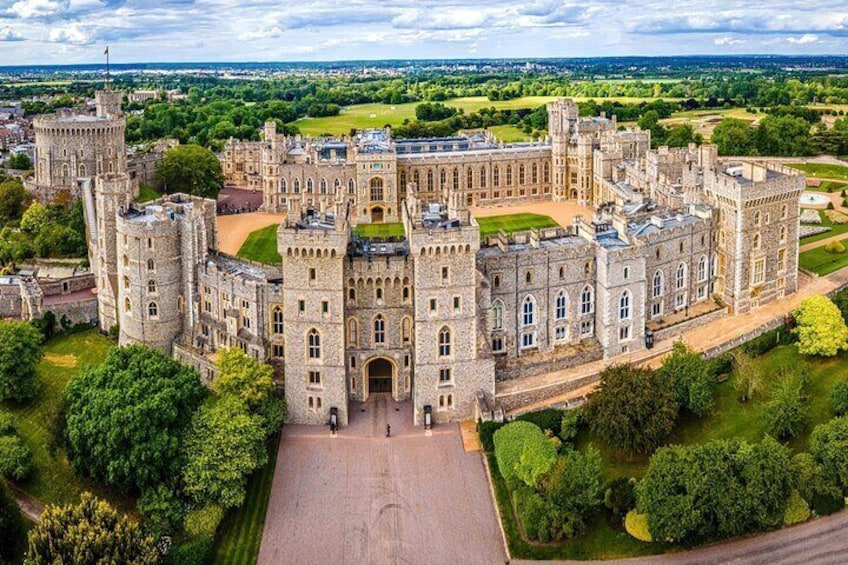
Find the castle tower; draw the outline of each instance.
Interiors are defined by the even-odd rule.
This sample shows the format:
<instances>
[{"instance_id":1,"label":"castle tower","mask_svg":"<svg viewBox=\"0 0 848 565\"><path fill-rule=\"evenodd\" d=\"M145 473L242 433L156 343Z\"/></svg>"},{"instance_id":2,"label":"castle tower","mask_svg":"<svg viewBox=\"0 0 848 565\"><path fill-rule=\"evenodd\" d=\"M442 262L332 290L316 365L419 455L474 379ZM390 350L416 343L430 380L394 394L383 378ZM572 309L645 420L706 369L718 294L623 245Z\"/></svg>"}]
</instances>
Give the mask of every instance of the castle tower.
<instances>
[{"instance_id":1,"label":"castle tower","mask_svg":"<svg viewBox=\"0 0 848 565\"><path fill-rule=\"evenodd\" d=\"M554 199L563 200L568 198L568 186L569 182L568 171L569 143L574 129L574 125L578 118L578 109L573 100L560 98L547 104L548 120L548 130L552 146L552 192Z\"/></svg>"},{"instance_id":2,"label":"castle tower","mask_svg":"<svg viewBox=\"0 0 848 565\"><path fill-rule=\"evenodd\" d=\"M277 137L276 122L269 121L264 124L263 140L261 144L261 158L260 163L261 169L263 198L262 211L279 212L284 210L285 199L281 195L281 188L278 179L282 153Z\"/></svg>"},{"instance_id":3,"label":"castle tower","mask_svg":"<svg viewBox=\"0 0 848 565\"><path fill-rule=\"evenodd\" d=\"M397 185L397 157L387 131L381 130L369 130L360 134L355 150L355 155L358 193L357 198L358 207L354 209L354 218L361 218L357 222L383 223L400 221L401 214L399 192Z\"/></svg>"},{"instance_id":4,"label":"castle tower","mask_svg":"<svg viewBox=\"0 0 848 565\"><path fill-rule=\"evenodd\" d=\"M97 118L118 118L123 115L121 107L123 96L121 92L109 90L103 90L95 92L96 114Z\"/></svg>"},{"instance_id":5,"label":"castle tower","mask_svg":"<svg viewBox=\"0 0 848 565\"><path fill-rule=\"evenodd\" d=\"M292 213L278 231L278 249L282 257L285 342L285 390L289 422L305 424L326 424L329 420L331 407L338 410L339 425L346 425L348 421L344 318L344 260L348 242L348 224L343 215L317 215L299 219Z\"/></svg>"}]
</instances>

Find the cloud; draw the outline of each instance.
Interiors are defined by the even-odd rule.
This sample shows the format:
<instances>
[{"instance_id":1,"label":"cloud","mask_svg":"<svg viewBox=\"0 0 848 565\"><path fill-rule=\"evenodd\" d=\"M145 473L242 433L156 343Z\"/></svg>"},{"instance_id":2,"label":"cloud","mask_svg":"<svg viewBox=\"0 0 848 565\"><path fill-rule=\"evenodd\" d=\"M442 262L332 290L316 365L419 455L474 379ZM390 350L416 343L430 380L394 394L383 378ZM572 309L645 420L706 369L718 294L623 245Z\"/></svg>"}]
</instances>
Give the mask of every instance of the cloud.
<instances>
[{"instance_id":1,"label":"cloud","mask_svg":"<svg viewBox=\"0 0 848 565\"><path fill-rule=\"evenodd\" d=\"M0 42L9 42L24 41L24 37L7 25L6 27L0 28Z\"/></svg>"},{"instance_id":2,"label":"cloud","mask_svg":"<svg viewBox=\"0 0 848 565\"><path fill-rule=\"evenodd\" d=\"M819 39L817 35L813 34L805 34L798 37L789 37L785 39L789 43L799 45L806 45L818 43Z\"/></svg>"},{"instance_id":3,"label":"cloud","mask_svg":"<svg viewBox=\"0 0 848 565\"><path fill-rule=\"evenodd\" d=\"M14 16L24 19L43 17L51 16L67 10L69 6L68 0L18 0L8 9L8 13Z\"/></svg>"},{"instance_id":4,"label":"cloud","mask_svg":"<svg viewBox=\"0 0 848 565\"><path fill-rule=\"evenodd\" d=\"M396 28L405 29L432 30L450 30L480 28L491 23L492 15L485 10L459 7L454 7L439 11L431 10L412 10L405 12L391 20L391 24Z\"/></svg>"},{"instance_id":5,"label":"cloud","mask_svg":"<svg viewBox=\"0 0 848 565\"><path fill-rule=\"evenodd\" d=\"M80 24L76 23L72 23L64 27L51 30L49 34L49 41L56 43L66 43L78 45L83 45L91 43L92 39L91 34L83 30Z\"/></svg>"},{"instance_id":6,"label":"cloud","mask_svg":"<svg viewBox=\"0 0 848 565\"><path fill-rule=\"evenodd\" d=\"M730 46L742 44L746 43L746 40L741 39L737 39L725 36L721 36L723 37L718 37L713 40L714 44L720 46Z\"/></svg>"}]
</instances>

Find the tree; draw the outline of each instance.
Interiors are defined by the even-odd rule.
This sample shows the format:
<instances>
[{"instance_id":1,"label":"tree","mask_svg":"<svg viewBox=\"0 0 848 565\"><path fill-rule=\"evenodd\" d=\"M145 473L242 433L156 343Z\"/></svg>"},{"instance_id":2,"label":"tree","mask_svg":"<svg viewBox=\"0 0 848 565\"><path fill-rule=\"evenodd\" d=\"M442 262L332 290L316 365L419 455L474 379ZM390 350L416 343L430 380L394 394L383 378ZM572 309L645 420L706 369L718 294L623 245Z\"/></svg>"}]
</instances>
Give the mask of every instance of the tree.
<instances>
[{"instance_id":1,"label":"tree","mask_svg":"<svg viewBox=\"0 0 848 565\"><path fill-rule=\"evenodd\" d=\"M843 498L841 491L836 485L834 481L826 476L822 467L810 453L803 452L795 455L792 459L791 473L794 478L795 487L802 498L812 505L818 499L824 498L837 499Z\"/></svg>"},{"instance_id":2,"label":"tree","mask_svg":"<svg viewBox=\"0 0 848 565\"><path fill-rule=\"evenodd\" d=\"M633 367L628 365L612 365L601 373L599 387L589 398L584 412L591 431L611 445L630 453L647 453L659 447L672 431L678 414L678 407L673 383L659 373L649 369Z\"/></svg>"},{"instance_id":3,"label":"tree","mask_svg":"<svg viewBox=\"0 0 848 565\"><path fill-rule=\"evenodd\" d=\"M186 493L198 504L217 504L225 508L240 506L244 500L248 474L267 463L266 436L263 418L248 411L243 401L231 396L220 398L213 404L206 404L194 415L190 429L187 435L185 448L186 462L183 472Z\"/></svg>"},{"instance_id":4,"label":"tree","mask_svg":"<svg viewBox=\"0 0 848 565\"><path fill-rule=\"evenodd\" d=\"M796 325L795 331L798 337L798 351L805 355L814 355L830 357L836 355L840 349L844 349L848 340L848 330L839 310L836 306L828 297L821 295L814 295L804 299L794 314Z\"/></svg>"},{"instance_id":5,"label":"tree","mask_svg":"<svg viewBox=\"0 0 848 565\"><path fill-rule=\"evenodd\" d=\"M4 481L0 480L0 540L4 540L0 545L0 564L9 564L18 562L19 556L16 552L18 545L17 540L21 539L23 532L23 520L19 508L9 492L7 487ZM23 548L20 548L22 553Z\"/></svg>"},{"instance_id":6,"label":"tree","mask_svg":"<svg viewBox=\"0 0 848 565\"><path fill-rule=\"evenodd\" d=\"M267 364L262 364L252 357L248 356L240 348L230 348L220 352L217 364L219 371L213 385L216 391L222 396L232 395L242 400L251 412L262 416L265 421L265 427L269 436L277 432L285 419L285 401L277 395L273 377L273 368Z\"/></svg>"},{"instance_id":7,"label":"tree","mask_svg":"<svg viewBox=\"0 0 848 565\"><path fill-rule=\"evenodd\" d=\"M664 359L660 372L663 377L671 381L674 385L678 402L680 406L699 416L705 415L712 406L715 381L710 372L709 362L702 358L700 354L689 348L684 342L680 340L674 343L671 354Z\"/></svg>"},{"instance_id":8,"label":"tree","mask_svg":"<svg viewBox=\"0 0 848 565\"><path fill-rule=\"evenodd\" d=\"M0 322L0 401L9 400L20 402L26 401L34 396L36 389L36 366L43 355L40 347L42 336L39 331L30 324L25 322Z\"/></svg>"},{"instance_id":9,"label":"tree","mask_svg":"<svg viewBox=\"0 0 848 565\"><path fill-rule=\"evenodd\" d=\"M198 145L179 145L168 150L156 169L156 175L157 181L163 184L168 193L181 192L214 199L223 185L223 175L219 161L213 152Z\"/></svg>"},{"instance_id":10,"label":"tree","mask_svg":"<svg viewBox=\"0 0 848 565\"><path fill-rule=\"evenodd\" d=\"M45 226L50 223L50 212L44 205L37 201L33 201L22 215L20 227L23 232L31 234L35 236L41 233Z\"/></svg>"},{"instance_id":11,"label":"tree","mask_svg":"<svg viewBox=\"0 0 848 565\"><path fill-rule=\"evenodd\" d=\"M134 488L140 490L178 475L180 467L181 439L191 420L192 415L207 395L195 370L184 366L160 352L140 345L110 349L103 364L89 369L71 381L66 389L67 409L65 435L69 459L77 472L126 490Z\"/></svg>"},{"instance_id":12,"label":"tree","mask_svg":"<svg viewBox=\"0 0 848 565\"><path fill-rule=\"evenodd\" d=\"M145 517L145 526L157 535L173 534L179 531L185 514L185 505L171 488L163 484L159 484L154 487L146 489L137 502L138 511Z\"/></svg>"},{"instance_id":13,"label":"tree","mask_svg":"<svg viewBox=\"0 0 848 565\"><path fill-rule=\"evenodd\" d=\"M649 110L642 115L637 121L637 125L643 130L647 130L651 131L651 143L652 147L656 147L664 142L668 131L659 123L660 116L656 110Z\"/></svg>"},{"instance_id":14,"label":"tree","mask_svg":"<svg viewBox=\"0 0 848 565\"><path fill-rule=\"evenodd\" d=\"M714 129L710 141L717 146L717 150L720 155L745 156L751 154L753 147L752 135L753 131L748 122L739 119L731 118L724 118Z\"/></svg>"},{"instance_id":15,"label":"tree","mask_svg":"<svg viewBox=\"0 0 848 565\"><path fill-rule=\"evenodd\" d=\"M535 424L522 421L514 421L496 431L494 435L495 453L501 475L508 481L514 478L533 488L537 485L540 477L549 471L556 458L556 449L541 429Z\"/></svg>"},{"instance_id":16,"label":"tree","mask_svg":"<svg viewBox=\"0 0 848 565\"><path fill-rule=\"evenodd\" d=\"M843 416L848 414L848 381L838 381L834 387L831 396L831 405L834 412L837 416Z\"/></svg>"},{"instance_id":17,"label":"tree","mask_svg":"<svg viewBox=\"0 0 848 565\"><path fill-rule=\"evenodd\" d=\"M600 455L593 447L585 454L572 450L557 458L550 471L541 481L540 490L546 506L551 539L559 540L572 537L582 532L591 513L602 503L603 484Z\"/></svg>"},{"instance_id":18,"label":"tree","mask_svg":"<svg viewBox=\"0 0 848 565\"><path fill-rule=\"evenodd\" d=\"M784 375L783 379L777 384L771 398L765 407L765 415L768 433L778 439L795 438L805 429L809 419L808 413L802 399L802 384L800 379L791 375Z\"/></svg>"},{"instance_id":19,"label":"tree","mask_svg":"<svg viewBox=\"0 0 848 565\"><path fill-rule=\"evenodd\" d=\"M133 565L153 565L159 562L159 555L152 536L145 534L138 524L121 515L106 502L98 499L89 493L83 493L79 504L71 504L64 506L51 505L46 507L38 524L29 532L26 565L52 565L58 563L72 563L76 565L98 565L102 563L119 563Z\"/></svg>"},{"instance_id":20,"label":"tree","mask_svg":"<svg viewBox=\"0 0 848 565\"><path fill-rule=\"evenodd\" d=\"M16 481L23 481L29 476L32 466L32 452L29 448L18 435L5 435L0 437L0 476Z\"/></svg>"},{"instance_id":21,"label":"tree","mask_svg":"<svg viewBox=\"0 0 848 565\"><path fill-rule=\"evenodd\" d=\"M29 157L26 153L14 153L10 155L7 161L7 166L9 169L20 170L28 170L33 166Z\"/></svg>"},{"instance_id":22,"label":"tree","mask_svg":"<svg viewBox=\"0 0 848 565\"><path fill-rule=\"evenodd\" d=\"M740 395L740 402L746 402L758 395L763 390L764 377L761 366L749 355L741 349L737 349L732 351L731 355L733 360L734 376L733 384L735 389Z\"/></svg>"},{"instance_id":23,"label":"tree","mask_svg":"<svg viewBox=\"0 0 848 565\"><path fill-rule=\"evenodd\" d=\"M31 201L31 197L19 180L13 179L0 183L0 222L4 225L10 222L20 219L24 211Z\"/></svg>"},{"instance_id":24,"label":"tree","mask_svg":"<svg viewBox=\"0 0 848 565\"><path fill-rule=\"evenodd\" d=\"M840 487L844 492L848 486L848 416L844 416L833 419L814 428L809 438L809 450L814 459L821 467L825 477Z\"/></svg>"}]
</instances>

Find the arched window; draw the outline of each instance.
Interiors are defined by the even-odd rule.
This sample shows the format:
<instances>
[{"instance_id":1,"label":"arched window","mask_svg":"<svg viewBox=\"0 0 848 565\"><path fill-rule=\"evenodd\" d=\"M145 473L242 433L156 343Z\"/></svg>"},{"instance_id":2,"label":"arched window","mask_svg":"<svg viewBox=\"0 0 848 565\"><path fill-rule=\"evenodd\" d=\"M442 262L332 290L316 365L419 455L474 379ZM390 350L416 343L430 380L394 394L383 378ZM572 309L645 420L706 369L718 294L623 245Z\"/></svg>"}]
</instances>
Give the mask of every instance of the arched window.
<instances>
[{"instance_id":1,"label":"arched window","mask_svg":"<svg viewBox=\"0 0 848 565\"><path fill-rule=\"evenodd\" d=\"M787 230L785 226L781 226L779 234L779 240L781 243L785 243L787 238Z\"/></svg>"},{"instance_id":2,"label":"arched window","mask_svg":"<svg viewBox=\"0 0 848 565\"><path fill-rule=\"evenodd\" d=\"M535 185L538 181L538 170L537 163L534 162L531 167L531 183Z\"/></svg>"},{"instance_id":3,"label":"arched window","mask_svg":"<svg viewBox=\"0 0 848 565\"><path fill-rule=\"evenodd\" d=\"M281 192L285 193L287 190L287 182L285 178L284 178L280 180L280 192Z\"/></svg>"},{"instance_id":4,"label":"arched window","mask_svg":"<svg viewBox=\"0 0 848 565\"><path fill-rule=\"evenodd\" d=\"M313 185L313 180L309 177L306 182L306 192L310 194L313 193L314 186Z\"/></svg>"},{"instance_id":5,"label":"arched window","mask_svg":"<svg viewBox=\"0 0 848 565\"><path fill-rule=\"evenodd\" d=\"M402 343L407 344L411 341L411 319L408 317L403 317L401 325L401 329Z\"/></svg>"},{"instance_id":6,"label":"arched window","mask_svg":"<svg viewBox=\"0 0 848 565\"><path fill-rule=\"evenodd\" d=\"M481 167L480 172L480 187L482 188L486 188L487 184L487 176L485 167Z\"/></svg>"},{"instance_id":7,"label":"arched window","mask_svg":"<svg viewBox=\"0 0 848 565\"><path fill-rule=\"evenodd\" d=\"M124 289L129 289L130 287L130 281L128 276L124 276L123 279L123 285Z\"/></svg>"},{"instance_id":8,"label":"arched window","mask_svg":"<svg viewBox=\"0 0 848 565\"><path fill-rule=\"evenodd\" d=\"M786 204L784 204L781 209L781 217L782 219L786 219L788 216L788 208Z\"/></svg>"},{"instance_id":9,"label":"arched window","mask_svg":"<svg viewBox=\"0 0 848 565\"><path fill-rule=\"evenodd\" d=\"M299 178L295 178L293 182L293 191L295 194L299 194L301 190L301 183Z\"/></svg>"},{"instance_id":10,"label":"arched window","mask_svg":"<svg viewBox=\"0 0 848 565\"><path fill-rule=\"evenodd\" d=\"M383 180L378 177L370 179L370 197L371 201L383 201Z\"/></svg>"},{"instance_id":11,"label":"arched window","mask_svg":"<svg viewBox=\"0 0 848 565\"><path fill-rule=\"evenodd\" d=\"M458 190L459 188L459 173L458 168L454 167L452 173L452 186L454 190Z\"/></svg>"},{"instance_id":12,"label":"arched window","mask_svg":"<svg viewBox=\"0 0 848 565\"><path fill-rule=\"evenodd\" d=\"M428 169L427 172L427 190L428 192L432 192L434 188L434 177L432 169Z\"/></svg>"},{"instance_id":13,"label":"arched window","mask_svg":"<svg viewBox=\"0 0 848 565\"><path fill-rule=\"evenodd\" d=\"M319 182L319 190L320 194L324 195L327 194L327 184L326 180L322 178Z\"/></svg>"},{"instance_id":14,"label":"arched window","mask_svg":"<svg viewBox=\"0 0 848 565\"><path fill-rule=\"evenodd\" d=\"M707 260L706 256L703 256L699 259L697 271L698 281L701 282L705 281L707 278Z\"/></svg>"},{"instance_id":15,"label":"arched window","mask_svg":"<svg viewBox=\"0 0 848 565\"><path fill-rule=\"evenodd\" d=\"M587 285L581 292L581 314L589 314L593 313L594 309L593 291L592 287Z\"/></svg>"},{"instance_id":16,"label":"arched window","mask_svg":"<svg viewBox=\"0 0 848 565\"><path fill-rule=\"evenodd\" d=\"M757 250L760 249L761 241L760 234L754 234L753 239L753 249Z\"/></svg>"},{"instance_id":17,"label":"arched window","mask_svg":"<svg viewBox=\"0 0 848 565\"><path fill-rule=\"evenodd\" d=\"M626 289L622 294L619 301L619 320L622 321L629 320L631 316L631 308L630 310L631 301L630 292Z\"/></svg>"},{"instance_id":18,"label":"arched window","mask_svg":"<svg viewBox=\"0 0 848 565\"><path fill-rule=\"evenodd\" d=\"M525 169L524 164L520 164L519 167L519 173L518 184L520 185L524 185L525 183Z\"/></svg>"},{"instance_id":19,"label":"arched window","mask_svg":"<svg viewBox=\"0 0 848 565\"><path fill-rule=\"evenodd\" d=\"M276 306L273 311L273 333L279 335L283 334L283 312L281 306Z\"/></svg>"},{"instance_id":20,"label":"arched window","mask_svg":"<svg viewBox=\"0 0 848 565\"><path fill-rule=\"evenodd\" d=\"M156 302L150 302L148 305L148 314L150 318L158 318L158 306Z\"/></svg>"},{"instance_id":21,"label":"arched window","mask_svg":"<svg viewBox=\"0 0 848 565\"><path fill-rule=\"evenodd\" d=\"M659 298L664 292L664 279L663 274L661 270L657 270L653 278L652 285L652 298Z\"/></svg>"},{"instance_id":22,"label":"arched window","mask_svg":"<svg viewBox=\"0 0 848 565\"><path fill-rule=\"evenodd\" d=\"M559 321L566 319L568 314L568 298L565 290L560 290L556 297L556 301L555 316L556 320Z\"/></svg>"},{"instance_id":23,"label":"arched window","mask_svg":"<svg viewBox=\"0 0 848 565\"><path fill-rule=\"evenodd\" d=\"M348 298L351 302L356 300L356 292L355 288L351 287L348 291Z\"/></svg>"},{"instance_id":24,"label":"arched window","mask_svg":"<svg viewBox=\"0 0 848 565\"><path fill-rule=\"evenodd\" d=\"M354 348L358 347L358 324L356 319L350 319L348 322L348 346Z\"/></svg>"},{"instance_id":25,"label":"arched window","mask_svg":"<svg viewBox=\"0 0 848 565\"><path fill-rule=\"evenodd\" d=\"M420 189L420 174L418 170L414 170L413 173L413 182L415 186L416 191Z\"/></svg>"},{"instance_id":26,"label":"arched window","mask_svg":"<svg viewBox=\"0 0 848 565\"><path fill-rule=\"evenodd\" d=\"M342 184L342 183L341 179L337 178L334 181L334 189L333 193L337 195L340 191Z\"/></svg>"},{"instance_id":27,"label":"arched window","mask_svg":"<svg viewBox=\"0 0 848 565\"><path fill-rule=\"evenodd\" d=\"M79 176L84 177L86 176L86 168L85 164L80 164L79 169Z\"/></svg>"},{"instance_id":28,"label":"arched window","mask_svg":"<svg viewBox=\"0 0 848 565\"><path fill-rule=\"evenodd\" d=\"M543 182L546 183L550 182L550 166L549 162L545 162L544 164L543 171Z\"/></svg>"},{"instance_id":29,"label":"arched window","mask_svg":"<svg viewBox=\"0 0 848 565\"><path fill-rule=\"evenodd\" d=\"M122 262L124 267L128 267L129 265L129 260L127 256L125 254L122 259Z\"/></svg>"},{"instance_id":30,"label":"arched window","mask_svg":"<svg viewBox=\"0 0 848 565\"><path fill-rule=\"evenodd\" d=\"M446 188L446 172L444 169L440 169L439 173L440 181L439 187L442 189Z\"/></svg>"},{"instance_id":31,"label":"arched window","mask_svg":"<svg viewBox=\"0 0 848 565\"><path fill-rule=\"evenodd\" d=\"M527 295L523 301L522 306L522 323L526 326L535 324L535 311L536 301L532 295Z\"/></svg>"},{"instance_id":32,"label":"arched window","mask_svg":"<svg viewBox=\"0 0 848 565\"><path fill-rule=\"evenodd\" d=\"M355 194L355 181L351 178L348 182L348 194L352 195Z\"/></svg>"},{"instance_id":33,"label":"arched window","mask_svg":"<svg viewBox=\"0 0 848 565\"><path fill-rule=\"evenodd\" d=\"M439 331L438 342L438 353L440 357L450 356L451 352L451 332L449 328L445 326Z\"/></svg>"},{"instance_id":34,"label":"arched window","mask_svg":"<svg viewBox=\"0 0 848 565\"><path fill-rule=\"evenodd\" d=\"M503 320L504 306L502 300L495 300L492 307L492 330L503 330Z\"/></svg>"},{"instance_id":35,"label":"arched window","mask_svg":"<svg viewBox=\"0 0 848 565\"><path fill-rule=\"evenodd\" d=\"M152 259L148 259L147 264L148 271L154 271L155 269L155 264L153 259L151 258Z\"/></svg>"},{"instance_id":36,"label":"arched window","mask_svg":"<svg viewBox=\"0 0 848 565\"><path fill-rule=\"evenodd\" d=\"M156 282L153 280L149 280L148 283L148 293L153 294L155 294L157 290L156 289Z\"/></svg>"},{"instance_id":37,"label":"arched window","mask_svg":"<svg viewBox=\"0 0 848 565\"><path fill-rule=\"evenodd\" d=\"M124 311L128 314L132 314L132 302L130 302L130 298L128 295L124 300Z\"/></svg>"},{"instance_id":38,"label":"arched window","mask_svg":"<svg viewBox=\"0 0 848 565\"><path fill-rule=\"evenodd\" d=\"M448 409L452 409L453 407L453 399L452 394L448 394L447 397L447 407Z\"/></svg>"},{"instance_id":39,"label":"arched window","mask_svg":"<svg viewBox=\"0 0 848 565\"><path fill-rule=\"evenodd\" d=\"M756 226L759 226L761 223L761 214L758 210L754 215L754 222Z\"/></svg>"},{"instance_id":40,"label":"arched window","mask_svg":"<svg viewBox=\"0 0 848 565\"><path fill-rule=\"evenodd\" d=\"M385 344L385 321L382 315L378 314L374 320L374 328L373 339L375 344Z\"/></svg>"},{"instance_id":41,"label":"arched window","mask_svg":"<svg viewBox=\"0 0 848 565\"><path fill-rule=\"evenodd\" d=\"M473 183L474 185L473 179L474 175L473 173L473 169L469 167L467 170L466 175L466 184L467 184L466 188L469 189L473 189Z\"/></svg>"},{"instance_id":42,"label":"arched window","mask_svg":"<svg viewBox=\"0 0 848 565\"><path fill-rule=\"evenodd\" d=\"M512 174L512 169L511 165L507 165L506 170L506 186L512 186L513 177Z\"/></svg>"},{"instance_id":43,"label":"arched window","mask_svg":"<svg viewBox=\"0 0 848 565\"><path fill-rule=\"evenodd\" d=\"M307 332L307 347L308 359L321 359L321 340L319 332L314 327Z\"/></svg>"},{"instance_id":44,"label":"arched window","mask_svg":"<svg viewBox=\"0 0 848 565\"><path fill-rule=\"evenodd\" d=\"M495 166L493 170L493 186L495 187L499 187L500 185L500 180L499 167Z\"/></svg>"},{"instance_id":45,"label":"arched window","mask_svg":"<svg viewBox=\"0 0 848 565\"><path fill-rule=\"evenodd\" d=\"M680 263L677 269L676 274L676 289L680 290L685 288L686 268L685 263Z\"/></svg>"}]
</instances>

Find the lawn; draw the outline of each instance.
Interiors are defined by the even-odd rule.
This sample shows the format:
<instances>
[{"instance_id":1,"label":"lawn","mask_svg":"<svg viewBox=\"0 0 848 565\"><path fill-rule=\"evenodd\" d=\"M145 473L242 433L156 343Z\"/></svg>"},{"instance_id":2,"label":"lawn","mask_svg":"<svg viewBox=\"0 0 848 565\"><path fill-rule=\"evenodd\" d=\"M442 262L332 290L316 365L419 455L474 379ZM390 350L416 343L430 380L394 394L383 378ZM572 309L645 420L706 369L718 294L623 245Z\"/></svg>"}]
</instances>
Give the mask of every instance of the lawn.
<instances>
[{"instance_id":1,"label":"lawn","mask_svg":"<svg viewBox=\"0 0 848 565\"><path fill-rule=\"evenodd\" d=\"M499 140L505 143L523 142L532 141L532 137L516 126L512 125L501 125L497 126L492 126L487 129Z\"/></svg>"},{"instance_id":2,"label":"lawn","mask_svg":"<svg viewBox=\"0 0 848 565\"><path fill-rule=\"evenodd\" d=\"M540 229L554 227L559 227L558 223L548 216L544 215L527 213L505 215L475 218L480 227L480 233L481 237L485 237L497 234L502 228L505 232L510 233L527 230L534 228Z\"/></svg>"},{"instance_id":3,"label":"lawn","mask_svg":"<svg viewBox=\"0 0 848 565\"><path fill-rule=\"evenodd\" d=\"M405 232L403 224L399 223L391 223L361 224L354 227L353 234L362 238L385 239L390 237L401 238L405 237Z\"/></svg>"},{"instance_id":4,"label":"lawn","mask_svg":"<svg viewBox=\"0 0 848 565\"><path fill-rule=\"evenodd\" d=\"M272 442L269 462L249 479L245 501L241 507L231 510L225 517L218 530L212 564L254 565L257 560L275 468L279 441L279 436Z\"/></svg>"},{"instance_id":5,"label":"lawn","mask_svg":"<svg viewBox=\"0 0 848 565\"><path fill-rule=\"evenodd\" d=\"M795 344L777 347L756 359L764 374L766 392L745 403L740 402L731 378L717 386L713 409L708 416L701 418L686 415L681 418L667 443L693 445L716 439L742 439L751 442L761 441L766 432L765 409L768 398L768 389L782 369L806 364L809 377L808 400L806 405L810 419L805 432L787 444L793 452L806 451L809 434L815 426L834 417L830 402L830 395L836 383L848 379L848 352L833 358L809 358L798 354ZM540 545L529 543L518 534L518 528L503 480L496 471L496 461L493 454L488 454L496 496L513 557L535 559L604 559L644 555L683 548L642 543L611 527L603 516L597 516L585 534L561 545ZM577 450L586 451L591 444L601 453L604 476L609 479L620 477L643 477L649 462L649 456L629 457L601 441L584 428L576 439Z\"/></svg>"},{"instance_id":6,"label":"lawn","mask_svg":"<svg viewBox=\"0 0 848 565\"><path fill-rule=\"evenodd\" d=\"M820 186L806 186L806 190L810 191L831 193L840 192L848 186L848 184L835 181L826 180L821 182Z\"/></svg>"},{"instance_id":7,"label":"lawn","mask_svg":"<svg viewBox=\"0 0 848 565\"><path fill-rule=\"evenodd\" d=\"M804 238L800 241L802 245L818 241L845 233L848 233L848 224L833 224L831 220L824 214L824 211L819 211L819 214L822 221L821 225L824 226L831 227L830 231Z\"/></svg>"},{"instance_id":8,"label":"lawn","mask_svg":"<svg viewBox=\"0 0 848 565\"><path fill-rule=\"evenodd\" d=\"M788 166L804 171L808 177L819 178L826 178L844 180L848 181L848 166L823 163L790 163Z\"/></svg>"},{"instance_id":9,"label":"lawn","mask_svg":"<svg viewBox=\"0 0 848 565\"><path fill-rule=\"evenodd\" d=\"M51 449L50 433L51 424L60 410L63 391L69 380L86 368L102 361L114 342L94 330L53 338L44 345L44 358L39 364L37 370L41 388L35 400L21 406L5 402L1 407L13 414L20 434L33 451L34 474L18 486L43 503L64 503L77 500L82 491L89 491L108 500L124 511L132 511L135 503L128 497L120 496L105 486L77 477L73 471L62 447Z\"/></svg>"},{"instance_id":10,"label":"lawn","mask_svg":"<svg viewBox=\"0 0 848 565\"><path fill-rule=\"evenodd\" d=\"M842 268L848 265L848 251L841 253L831 253L825 250L825 245L817 248L806 251L799 254L799 266L805 269L816 273L820 275L826 275ZM848 237L841 240L843 245L848 245ZM831 236L839 234L832 231L828 232ZM847 225L843 225L839 227L844 227Z\"/></svg>"},{"instance_id":11,"label":"lawn","mask_svg":"<svg viewBox=\"0 0 848 565\"><path fill-rule=\"evenodd\" d=\"M277 248L277 233L278 225L273 224L250 233L238 252L237 256L244 259L258 262L270 265L279 265L282 260Z\"/></svg>"},{"instance_id":12,"label":"lawn","mask_svg":"<svg viewBox=\"0 0 848 565\"><path fill-rule=\"evenodd\" d=\"M145 203L153 200L160 197L162 195L147 184L141 183L139 186L139 193L134 202L141 203Z\"/></svg>"}]
</instances>

